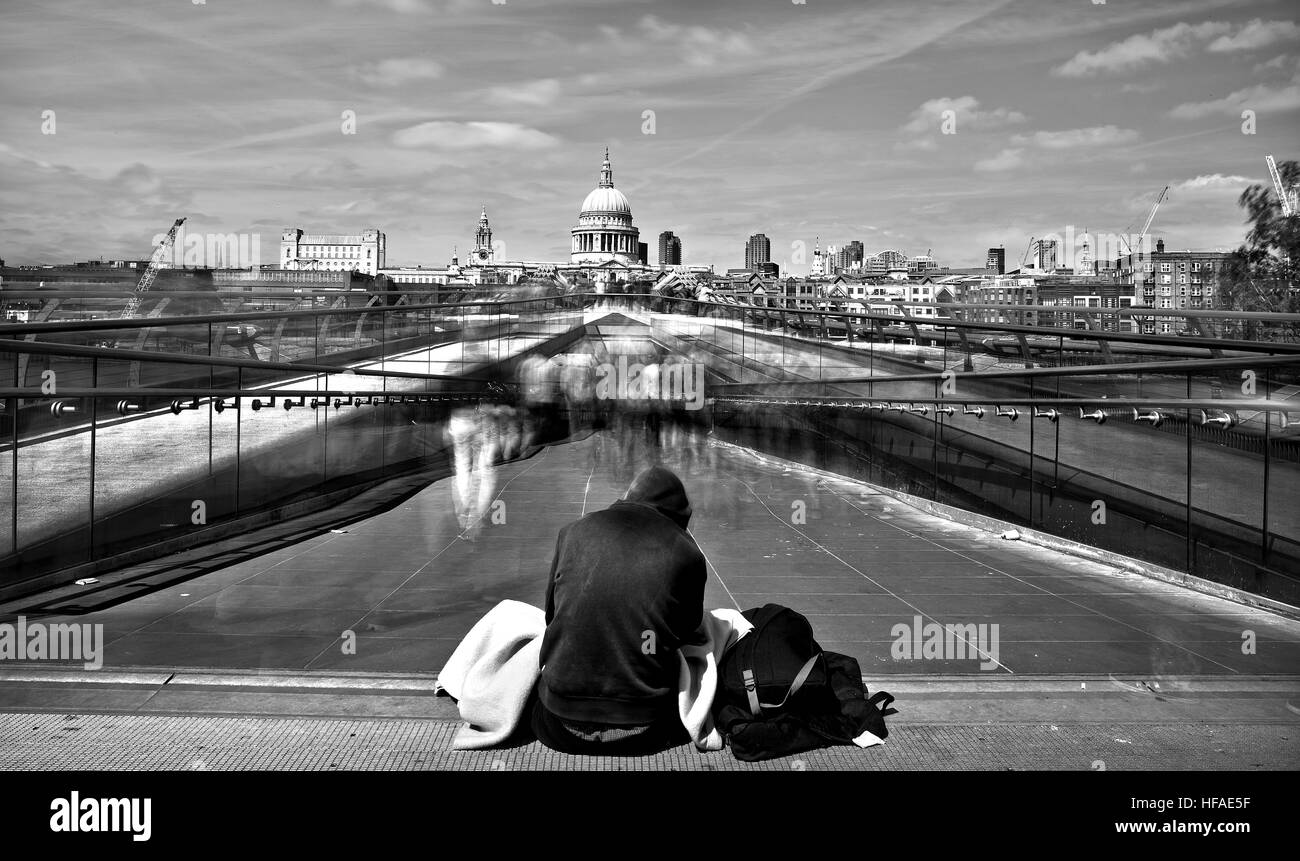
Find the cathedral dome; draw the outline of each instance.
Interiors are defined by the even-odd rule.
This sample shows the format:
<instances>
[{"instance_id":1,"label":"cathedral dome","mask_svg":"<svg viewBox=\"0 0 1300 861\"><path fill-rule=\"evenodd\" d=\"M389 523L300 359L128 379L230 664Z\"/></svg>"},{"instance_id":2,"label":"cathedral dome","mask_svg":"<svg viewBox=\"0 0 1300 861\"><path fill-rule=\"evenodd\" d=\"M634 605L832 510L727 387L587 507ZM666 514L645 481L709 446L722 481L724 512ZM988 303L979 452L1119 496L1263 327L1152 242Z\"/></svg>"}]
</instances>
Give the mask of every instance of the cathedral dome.
<instances>
[{"instance_id":1,"label":"cathedral dome","mask_svg":"<svg viewBox=\"0 0 1300 861\"><path fill-rule=\"evenodd\" d=\"M625 195L620 191L610 186L602 186L594 189L589 193L583 202L580 214L615 213L631 216L630 205Z\"/></svg>"},{"instance_id":2,"label":"cathedral dome","mask_svg":"<svg viewBox=\"0 0 1300 861\"><path fill-rule=\"evenodd\" d=\"M587 195L582 204L577 226L571 231L571 264L579 266L600 266L610 263L632 266L643 264L639 232L633 223L629 202L625 195L614 187L608 149L606 149L598 186Z\"/></svg>"},{"instance_id":3,"label":"cathedral dome","mask_svg":"<svg viewBox=\"0 0 1300 861\"><path fill-rule=\"evenodd\" d=\"M587 195L580 210L580 217L584 215L614 214L631 218L630 205L625 195L613 187L612 170L607 148L602 166L598 186Z\"/></svg>"}]
</instances>

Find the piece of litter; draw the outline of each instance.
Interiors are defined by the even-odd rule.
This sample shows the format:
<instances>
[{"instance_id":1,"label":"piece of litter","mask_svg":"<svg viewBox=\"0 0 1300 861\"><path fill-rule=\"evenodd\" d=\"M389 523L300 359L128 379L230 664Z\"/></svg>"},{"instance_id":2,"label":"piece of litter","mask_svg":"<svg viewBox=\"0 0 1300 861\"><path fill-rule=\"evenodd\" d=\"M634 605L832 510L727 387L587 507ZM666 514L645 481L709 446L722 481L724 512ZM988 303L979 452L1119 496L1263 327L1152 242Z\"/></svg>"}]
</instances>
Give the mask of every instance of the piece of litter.
<instances>
[{"instance_id":1,"label":"piece of litter","mask_svg":"<svg viewBox=\"0 0 1300 861\"><path fill-rule=\"evenodd\" d=\"M1113 740L1119 743L1129 744L1133 743L1129 740L1126 740L1117 738Z\"/></svg>"},{"instance_id":2,"label":"piece of litter","mask_svg":"<svg viewBox=\"0 0 1300 861\"><path fill-rule=\"evenodd\" d=\"M1051 731L1058 731L1059 729L1057 726L1053 725L1050 726Z\"/></svg>"},{"instance_id":3,"label":"piece of litter","mask_svg":"<svg viewBox=\"0 0 1300 861\"><path fill-rule=\"evenodd\" d=\"M180 597L189 597L190 595L190 593L181 593Z\"/></svg>"},{"instance_id":4,"label":"piece of litter","mask_svg":"<svg viewBox=\"0 0 1300 861\"><path fill-rule=\"evenodd\" d=\"M100 582L95 578L84 578L75 581L75 585L83 586L87 585L91 585Z\"/></svg>"},{"instance_id":5,"label":"piece of litter","mask_svg":"<svg viewBox=\"0 0 1300 861\"><path fill-rule=\"evenodd\" d=\"M863 733L853 739L854 744L862 748L865 748L885 743L882 739L876 736L867 729Z\"/></svg>"},{"instance_id":6,"label":"piece of litter","mask_svg":"<svg viewBox=\"0 0 1300 861\"><path fill-rule=\"evenodd\" d=\"M329 533L336 534L343 534L349 531L345 529L331 529Z\"/></svg>"},{"instance_id":7,"label":"piece of litter","mask_svg":"<svg viewBox=\"0 0 1300 861\"><path fill-rule=\"evenodd\" d=\"M1007 540L1020 540L1020 534L1015 530L1008 530L1000 534L1000 538Z\"/></svg>"}]
</instances>

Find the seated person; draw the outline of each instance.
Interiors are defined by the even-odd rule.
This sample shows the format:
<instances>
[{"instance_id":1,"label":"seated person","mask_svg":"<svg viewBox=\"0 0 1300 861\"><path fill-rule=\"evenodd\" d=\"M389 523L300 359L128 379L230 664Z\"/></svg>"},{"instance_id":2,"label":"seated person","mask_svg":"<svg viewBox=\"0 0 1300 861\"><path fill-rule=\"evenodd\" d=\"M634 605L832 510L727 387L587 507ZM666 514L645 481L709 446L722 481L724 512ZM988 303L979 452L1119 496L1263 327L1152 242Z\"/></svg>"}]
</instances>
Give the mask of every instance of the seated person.
<instances>
[{"instance_id":1,"label":"seated person","mask_svg":"<svg viewBox=\"0 0 1300 861\"><path fill-rule=\"evenodd\" d=\"M676 710L680 645L693 641L702 621L706 568L703 555L686 529L692 511L681 481L669 470L657 465L639 473L623 499L560 530L548 586L545 611L546 625L540 659L542 667L531 717L532 729L545 746L567 753L647 754L689 741Z\"/></svg>"}]
</instances>

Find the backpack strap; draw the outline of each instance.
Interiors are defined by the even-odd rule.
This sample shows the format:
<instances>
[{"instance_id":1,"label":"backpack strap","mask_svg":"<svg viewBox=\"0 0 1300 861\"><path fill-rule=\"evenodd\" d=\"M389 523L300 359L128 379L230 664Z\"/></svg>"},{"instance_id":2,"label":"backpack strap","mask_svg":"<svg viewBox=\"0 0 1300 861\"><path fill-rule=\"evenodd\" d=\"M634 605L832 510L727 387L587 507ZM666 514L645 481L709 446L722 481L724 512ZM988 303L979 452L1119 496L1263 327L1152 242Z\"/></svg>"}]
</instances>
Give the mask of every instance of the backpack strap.
<instances>
[{"instance_id":1,"label":"backpack strap","mask_svg":"<svg viewBox=\"0 0 1300 861\"><path fill-rule=\"evenodd\" d=\"M758 698L753 671L749 669L744 670L742 674L745 682L746 692L752 716L756 718L761 717L763 708L777 709L782 707L805 683L821 654L819 653L810 658L802 667L793 681L789 690L779 703L761 703Z\"/></svg>"},{"instance_id":2,"label":"backpack strap","mask_svg":"<svg viewBox=\"0 0 1300 861\"><path fill-rule=\"evenodd\" d=\"M742 673L746 693L752 716L757 717L761 716L761 705L758 698L755 677L752 669L744 669Z\"/></svg>"},{"instance_id":3,"label":"backpack strap","mask_svg":"<svg viewBox=\"0 0 1300 861\"><path fill-rule=\"evenodd\" d=\"M867 700L868 704L874 706L881 701L885 701L880 706L881 716L888 716L897 713L897 710L889 707L895 700L895 697L888 693L883 691L878 691Z\"/></svg>"}]
</instances>

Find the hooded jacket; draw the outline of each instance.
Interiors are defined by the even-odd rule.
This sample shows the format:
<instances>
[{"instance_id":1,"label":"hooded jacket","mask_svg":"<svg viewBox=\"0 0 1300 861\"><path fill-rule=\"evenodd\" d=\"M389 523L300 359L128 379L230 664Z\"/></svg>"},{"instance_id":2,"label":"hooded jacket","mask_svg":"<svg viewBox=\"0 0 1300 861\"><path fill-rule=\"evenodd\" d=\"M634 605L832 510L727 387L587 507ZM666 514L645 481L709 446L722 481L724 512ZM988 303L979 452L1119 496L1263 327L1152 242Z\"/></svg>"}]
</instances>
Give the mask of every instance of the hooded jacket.
<instances>
[{"instance_id":1,"label":"hooded jacket","mask_svg":"<svg viewBox=\"0 0 1300 861\"><path fill-rule=\"evenodd\" d=\"M623 500L568 525L560 530L548 585L538 693L543 705L556 716L569 721L617 726L644 726L675 713L680 644L691 641L702 621L706 570L703 555L686 529L692 511L681 481L669 469L652 467L637 475Z\"/></svg>"}]
</instances>

